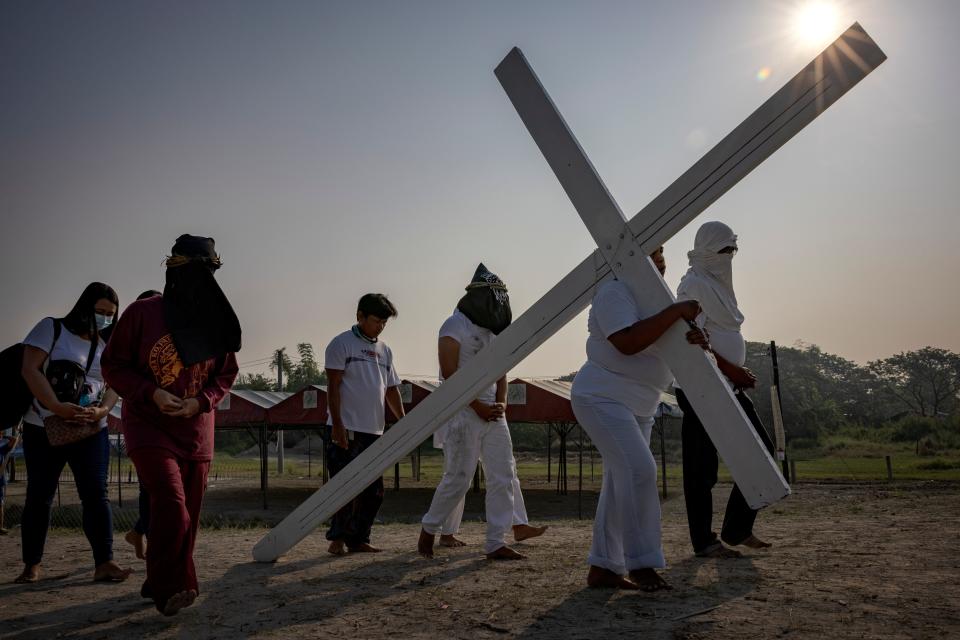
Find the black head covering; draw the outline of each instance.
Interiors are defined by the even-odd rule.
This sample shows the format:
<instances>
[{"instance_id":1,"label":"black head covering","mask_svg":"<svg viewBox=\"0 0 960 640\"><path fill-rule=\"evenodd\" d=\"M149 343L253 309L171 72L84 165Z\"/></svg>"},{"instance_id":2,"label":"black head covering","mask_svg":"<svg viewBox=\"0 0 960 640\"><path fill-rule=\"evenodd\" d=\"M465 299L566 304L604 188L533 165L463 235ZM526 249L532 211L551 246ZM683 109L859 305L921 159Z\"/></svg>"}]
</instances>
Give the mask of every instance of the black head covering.
<instances>
[{"instance_id":1,"label":"black head covering","mask_svg":"<svg viewBox=\"0 0 960 640\"><path fill-rule=\"evenodd\" d=\"M94 307L99 299L107 299L119 307L118 295L114 289L101 282L93 282L87 286L71 310L62 320L63 326L76 335L87 335L108 340L115 323L102 330L98 331L96 324L95 312Z\"/></svg>"},{"instance_id":2,"label":"black head covering","mask_svg":"<svg viewBox=\"0 0 960 640\"><path fill-rule=\"evenodd\" d=\"M214 277L214 273L222 264L216 252L214 239L184 234L178 238L167 261L166 284L163 294L163 305L165 321L181 359L186 366L239 351L241 347L241 328L235 312Z\"/></svg>"},{"instance_id":3,"label":"black head covering","mask_svg":"<svg viewBox=\"0 0 960 640\"><path fill-rule=\"evenodd\" d=\"M489 330L498 336L512 321L512 314L507 289L502 280L480 263L471 282L466 288L467 292L458 303L457 309L475 324Z\"/></svg>"}]
</instances>

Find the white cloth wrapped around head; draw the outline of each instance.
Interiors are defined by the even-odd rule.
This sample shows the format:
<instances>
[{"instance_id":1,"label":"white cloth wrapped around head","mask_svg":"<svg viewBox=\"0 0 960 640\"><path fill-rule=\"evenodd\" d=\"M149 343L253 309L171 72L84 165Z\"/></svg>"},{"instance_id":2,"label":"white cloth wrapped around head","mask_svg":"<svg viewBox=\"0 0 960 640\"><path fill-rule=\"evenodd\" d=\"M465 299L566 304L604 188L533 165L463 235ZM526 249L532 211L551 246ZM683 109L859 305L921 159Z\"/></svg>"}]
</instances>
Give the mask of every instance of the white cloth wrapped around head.
<instances>
[{"instance_id":1,"label":"white cloth wrapped around head","mask_svg":"<svg viewBox=\"0 0 960 640\"><path fill-rule=\"evenodd\" d=\"M702 225L695 236L694 249L687 253L690 267L678 286L678 298L683 299L694 299L699 302L705 314L710 321L725 329L738 332L745 318L738 307L733 285L732 266L733 252L720 253L728 247L737 248L737 236L730 227L721 222L711 221Z\"/></svg>"}]
</instances>

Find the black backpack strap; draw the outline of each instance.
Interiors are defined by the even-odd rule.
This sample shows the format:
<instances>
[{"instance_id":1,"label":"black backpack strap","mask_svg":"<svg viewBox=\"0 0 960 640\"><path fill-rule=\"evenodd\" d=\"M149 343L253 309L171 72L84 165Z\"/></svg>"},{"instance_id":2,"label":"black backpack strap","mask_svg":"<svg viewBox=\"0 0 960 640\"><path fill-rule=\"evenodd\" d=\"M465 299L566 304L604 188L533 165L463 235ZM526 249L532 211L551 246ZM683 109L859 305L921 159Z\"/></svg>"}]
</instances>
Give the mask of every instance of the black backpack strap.
<instances>
[{"instance_id":1,"label":"black backpack strap","mask_svg":"<svg viewBox=\"0 0 960 640\"><path fill-rule=\"evenodd\" d=\"M60 337L62 332L62 322L61 318L49 317L53 324L53 338L51 342L50 348L41 370L44 374L46 376L47 365L52 357L52 352ZM35 397L32 400L32 407L39 417L40 413L41 408L40 403Z\"/></svg>"}]
</instances>

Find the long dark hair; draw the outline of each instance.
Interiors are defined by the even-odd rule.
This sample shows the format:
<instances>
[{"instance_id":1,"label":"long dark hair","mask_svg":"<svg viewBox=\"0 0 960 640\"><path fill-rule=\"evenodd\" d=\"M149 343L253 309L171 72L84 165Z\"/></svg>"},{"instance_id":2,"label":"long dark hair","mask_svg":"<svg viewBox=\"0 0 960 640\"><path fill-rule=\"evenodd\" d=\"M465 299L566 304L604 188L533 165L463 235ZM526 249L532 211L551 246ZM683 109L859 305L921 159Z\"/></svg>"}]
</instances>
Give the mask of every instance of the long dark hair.
<instances>
[{"instance_id":1,"label":"long dark hair","mask_svg":"<svg viewBox=\"0 0 960 640\"><path fill-rule=\"evenodd\" d=\"M116 322L116 315L112 324L101 332L97 330L94 306L101 299L107 299L118 307L119 314L119 300L116 291L106 284L99 282L93 282L87 286L71 310L62 320L63 326L69 331L77 335L89 335L91 340L101 338L106 341L109 337Z\"/></svg>"}]
</instances>

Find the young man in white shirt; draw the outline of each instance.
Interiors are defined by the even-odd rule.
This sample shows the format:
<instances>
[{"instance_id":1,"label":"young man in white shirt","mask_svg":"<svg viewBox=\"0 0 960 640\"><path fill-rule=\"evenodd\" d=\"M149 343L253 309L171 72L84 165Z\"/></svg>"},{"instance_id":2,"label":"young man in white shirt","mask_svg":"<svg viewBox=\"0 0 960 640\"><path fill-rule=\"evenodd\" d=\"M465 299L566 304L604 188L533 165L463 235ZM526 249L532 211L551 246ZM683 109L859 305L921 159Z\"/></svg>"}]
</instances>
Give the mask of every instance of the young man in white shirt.
<instances>
[{"instance_id":1,"label":"young man in white shirt","mask_svg":"<svg viewBox=\"0 0 960 640\"><path fill-rule=\"evenodd\" d=\"M520 559L524 557L506 544L506 535L514 522L516 470L509 430L505 417L507 384L505 375L453 417L443 428L444 471L428 512L423 518L417 551L426 557L433 557L434 537L439 533L446 538L444 546L460 546L452 534L462 512L462 502L481 456L486 474L486 504L487 530L485 553L489 559ZM443 324L439 332L438 353L442 379L447 379L485 347L510 324L512 317L506 285L481 263L453 314ZM517 540L541 535L545 529L520 523L512 529Z\"/></svg>"},{"instance_id":2,"label":"young man in white shirt","mask_svg":"<svg viewBox=\"0 0 960 640\"><path fill-rule=\"evenodd\" d=\"M694 249L688 253L690 267L678 286L677 300L697 299L703 309L695 322L708 334L712 352L722 373L727 377L736 397L760 438L772 454L773 445L751 401L743 390L755 387L756 377L744 366L746 351L745 342L740 329L744 318L738 307L732 280L732 260L737 251L737 237L728 226L720 222L707 222L697 231ZM753 526L757 512L748 506L738 487L734 485L728 502L719 541L712 529L712 489L717 482L718 456L714 445L682 390L677 388L678 404L683 412L682 439L684 491L690 536L695 554L700 557L736 558L741 556L739 551L724 546L721 540L732 546L741 545L756 549L772 546L753 535Z\"/></svg>"},{"instance_id":3,"label":"young man in white shirt","mask_svg":"<svg viewBox=\"0 0 960 640\"><path fill-rule=\"evenodd\" d=\"M398 419L405 416L399 388L401 381L396 371L391 350L379 337L390 318L397 316L396 308L383 294L369 293L360 298L357 310L357 323L350 329L335 337L325 349L325 367L328 379L327 395L331 436L326 446L330 475L334 476L377 440L383 434L385 423L385 401ZM328 550L332 555L343 555L348 552L380 552L370 544L371 529L383 500L384 488L382 477L378 479L334 515L326 536L330 543Z\"/></svg>"}]
</instances>

